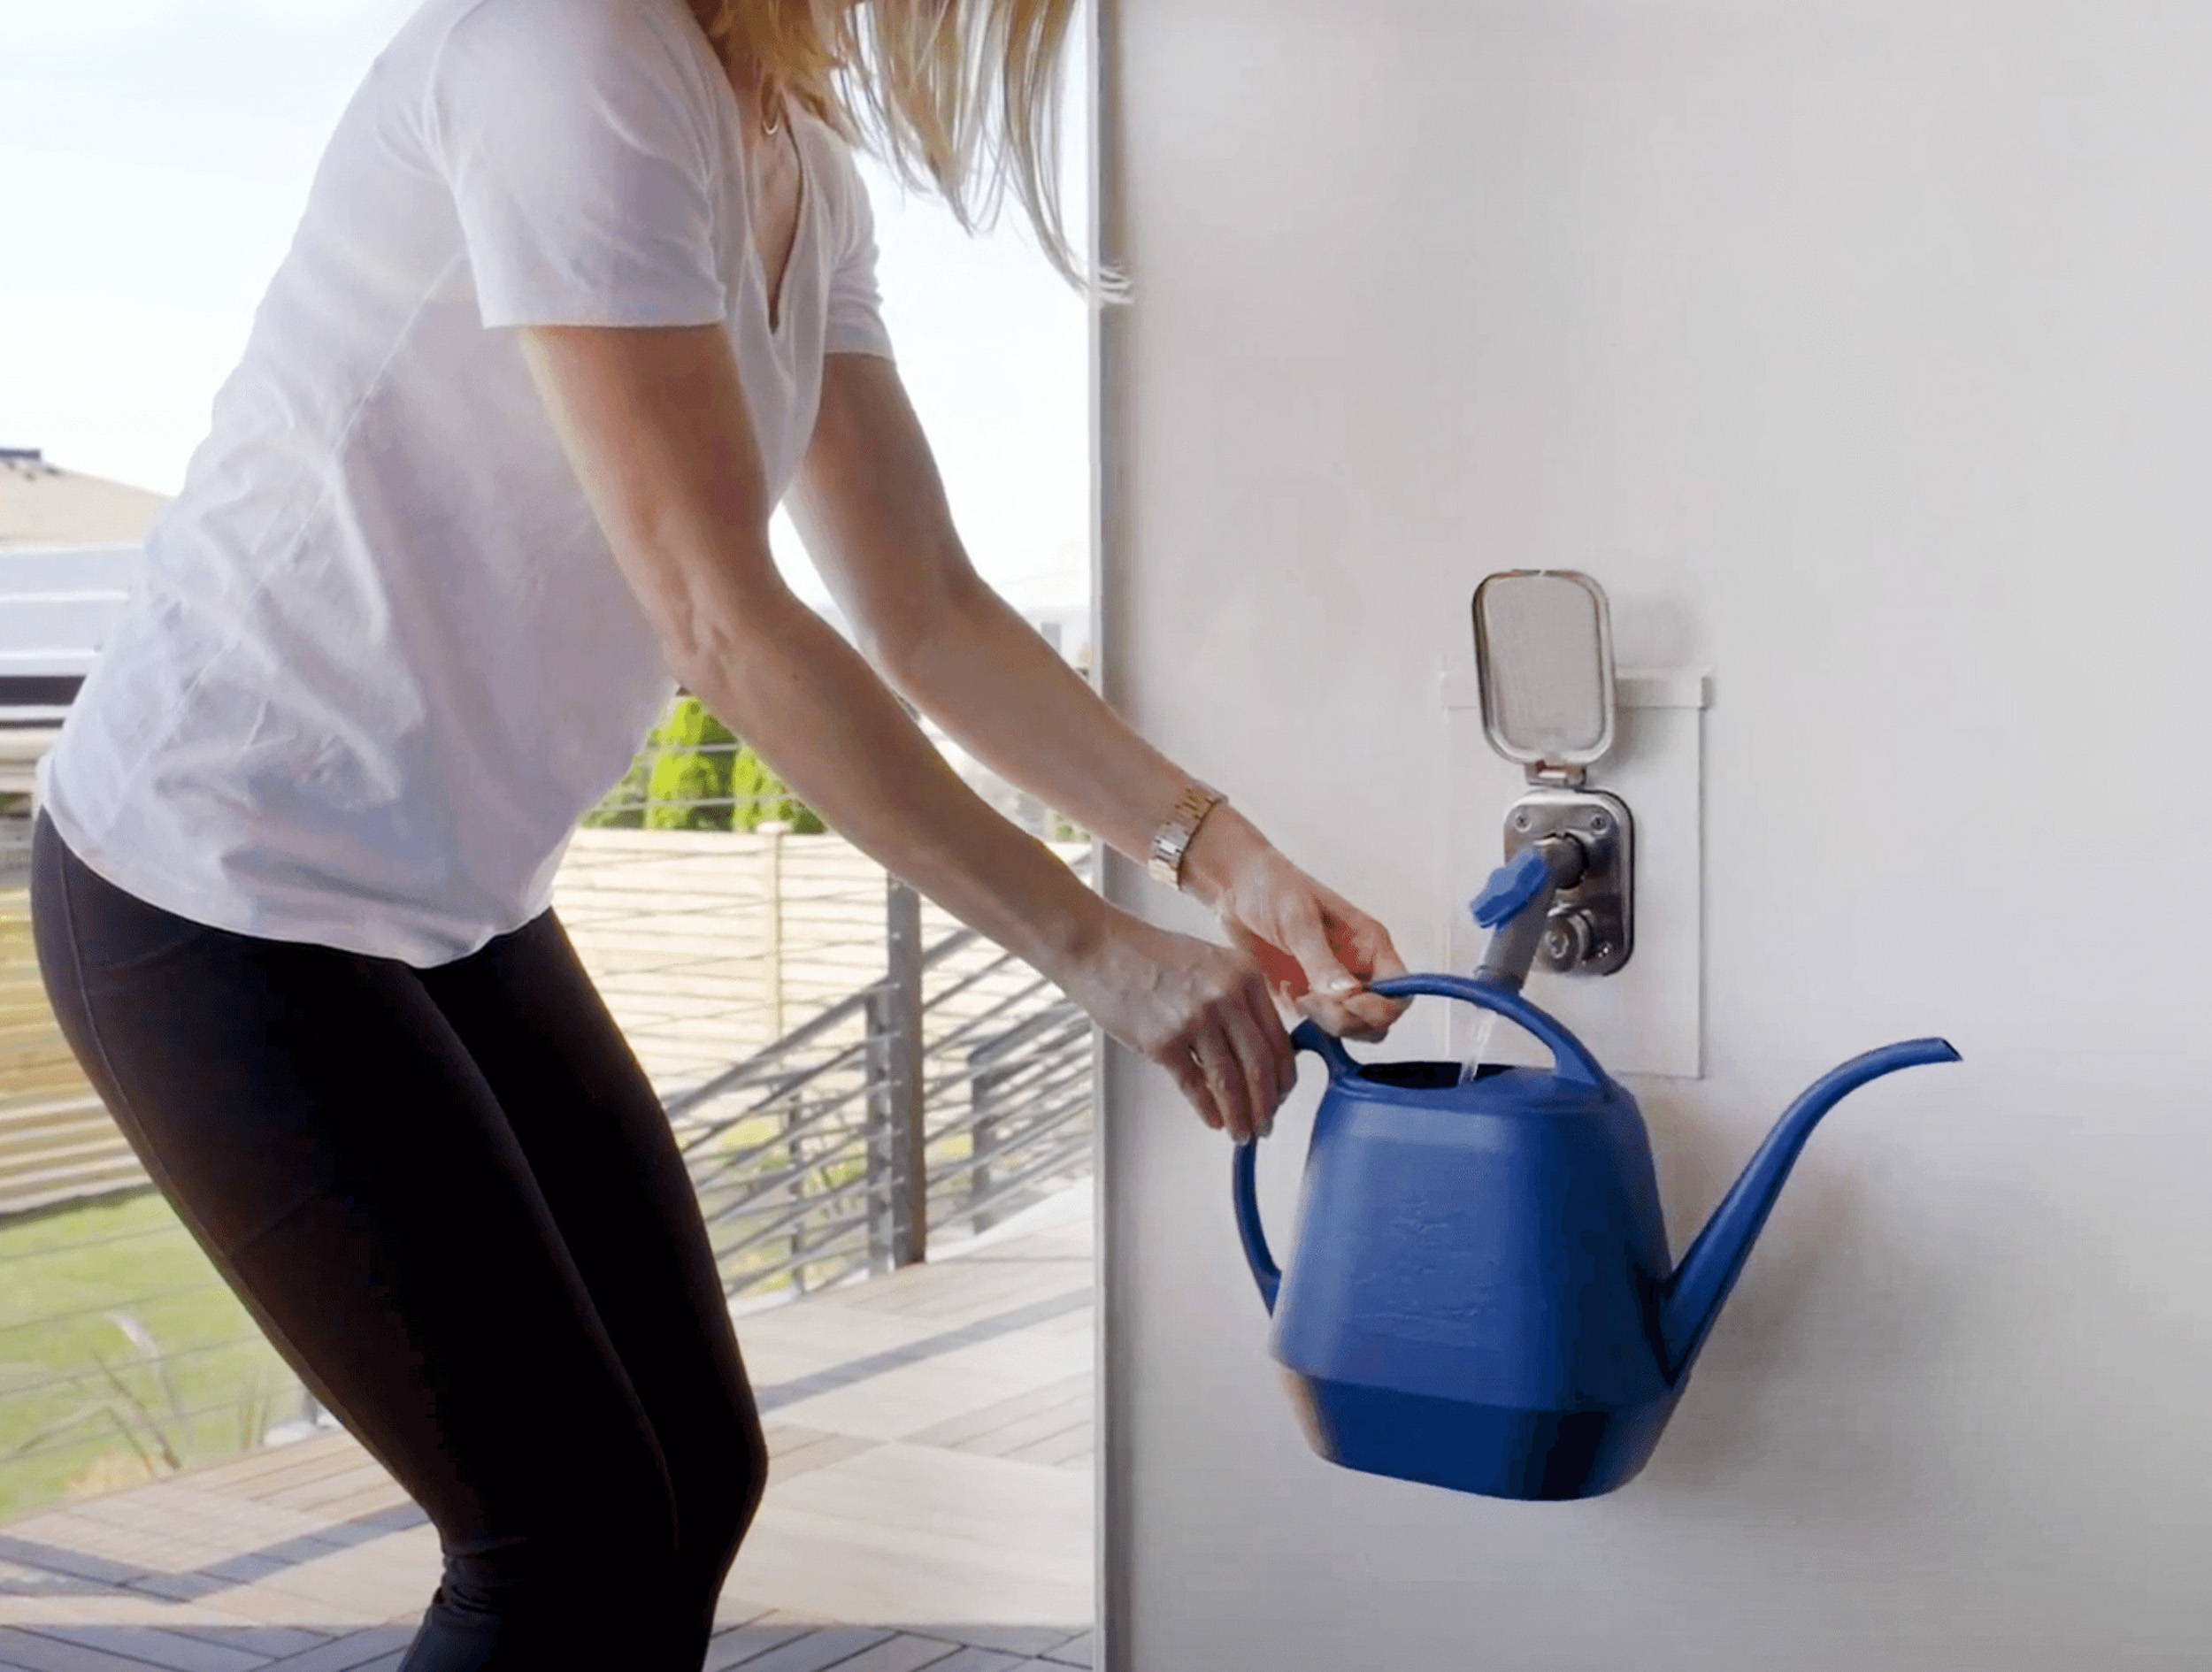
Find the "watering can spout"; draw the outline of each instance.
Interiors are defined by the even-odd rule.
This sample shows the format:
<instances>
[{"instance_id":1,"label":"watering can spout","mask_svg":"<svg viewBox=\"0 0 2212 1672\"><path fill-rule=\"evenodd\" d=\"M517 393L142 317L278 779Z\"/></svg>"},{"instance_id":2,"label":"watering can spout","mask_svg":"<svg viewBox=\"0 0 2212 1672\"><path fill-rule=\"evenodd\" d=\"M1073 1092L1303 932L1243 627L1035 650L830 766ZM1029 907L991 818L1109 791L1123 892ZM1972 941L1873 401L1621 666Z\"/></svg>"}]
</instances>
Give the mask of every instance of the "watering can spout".
<instances>
[{"instance_id":1,"label":"watering can spout","mask_svg":"<svg viewBox=\"0 0 2212 1672\"><path fill-rule=\"evenodd\" d=\"M1786 1111L1716 1210L1670 1280L1662 1327L1671 1381L1678 1383L1687 1374L1811 1130L1842 1098L1869 1081L1906 1067L1959 1061L1959 1053L1942 1038L1925 1038L1889 1045L1853 1058L1815 1082Z\"/></svg>"}]
</instances>

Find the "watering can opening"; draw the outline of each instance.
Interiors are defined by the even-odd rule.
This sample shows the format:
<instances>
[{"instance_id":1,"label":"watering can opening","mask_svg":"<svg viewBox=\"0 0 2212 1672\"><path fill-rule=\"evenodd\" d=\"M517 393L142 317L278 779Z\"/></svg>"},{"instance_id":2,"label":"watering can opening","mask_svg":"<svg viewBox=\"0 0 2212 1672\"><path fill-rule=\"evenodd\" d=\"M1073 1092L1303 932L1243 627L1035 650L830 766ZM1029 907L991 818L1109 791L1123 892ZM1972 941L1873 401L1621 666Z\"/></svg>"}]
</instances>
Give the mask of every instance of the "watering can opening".
<instances>
[{"instance_id":1,"label":"watering can opening","mask_svg":"<svg viewBox=\"0 0 2212 1672\"><path fill-rule=\"evenodd\" d=\"M1445 1090L1462 1083L1467 1078L1465 1067L1460 1062L1432 1061L1402 1061L1361 1064L1356 1077L1367 1082L1404 1089L1423 1090ZM1476 1069L1473 1078L1478 1082L1509 1071L1509 1064L1487 1062Z\"/></svg>"}]
</instances>

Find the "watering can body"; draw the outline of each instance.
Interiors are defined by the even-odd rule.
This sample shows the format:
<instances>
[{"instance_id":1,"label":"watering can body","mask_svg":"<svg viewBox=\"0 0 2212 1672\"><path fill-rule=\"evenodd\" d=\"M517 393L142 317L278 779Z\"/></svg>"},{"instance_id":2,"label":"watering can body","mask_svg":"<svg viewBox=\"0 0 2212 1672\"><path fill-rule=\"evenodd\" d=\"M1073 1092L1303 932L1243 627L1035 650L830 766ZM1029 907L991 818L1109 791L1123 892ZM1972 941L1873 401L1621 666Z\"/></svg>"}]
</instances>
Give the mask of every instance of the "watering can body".
<instances>
[{"instance_id":1,"label":"watering can body","mask_svg":"<svg viewBox=\"0 0 2212 1672\"><path fill-rule=\"evenodd\" d=\"M1517 1021L1554 1050L1554 1070L1487 1066L1471 1082L1450 1062L1356 1063L1339 1043L1308 1022L1293 1037L1329 1061L1332 1080L1317 1113L1302 1182L1299 1231L1286 1271L1277 1269L1259 1221L1253 1143L1237 1149L1233 1196L1248 1261L1273 1315L1271 1341L1310 1444L1324 1458L1363 1471L1511 1499L1578 1499L1611 1491L1632 1478L1652 1454L1703 1338L1807 1131L1854 1084L1909 1062L1953 1059L1942 1040L1915 1041L1853 1060L1794 1106L1678 1271L1671 1266L1647 1134L1634 1101L1562 1025L1515 993L1448 976L1412 976L1375 982L1380 993L1439 993L1470 1000Z\"/></svg>"}]
</instances>

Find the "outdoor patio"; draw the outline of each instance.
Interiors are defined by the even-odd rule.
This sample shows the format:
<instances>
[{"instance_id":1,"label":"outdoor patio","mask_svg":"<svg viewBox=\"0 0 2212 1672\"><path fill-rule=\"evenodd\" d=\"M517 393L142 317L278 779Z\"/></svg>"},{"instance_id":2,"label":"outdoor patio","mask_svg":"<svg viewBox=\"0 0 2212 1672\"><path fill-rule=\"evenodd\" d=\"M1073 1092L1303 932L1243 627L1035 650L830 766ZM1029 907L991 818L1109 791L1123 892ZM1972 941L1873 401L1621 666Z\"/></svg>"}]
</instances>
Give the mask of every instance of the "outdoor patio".
<instances>
[{"instance_id":1,"label":"outdoor patio","mask_svg":"<svg viewBox=\"0 0 2212 1672\"><path fill-rule=\"evenodd\" d=\"M1093 1329L1091 1185L1055 1196L944 1259L765 1309L741 1309L737 1323L776 1458L766 1502L725 1590L707 1668L759 1672L1058 1672L1092 1665ZM0 1672L388 1672L396 1665L439 1574L435 1531L380 1467L345 1433L334 1431L0 1522Z\"/></svg>"}]
</instances>

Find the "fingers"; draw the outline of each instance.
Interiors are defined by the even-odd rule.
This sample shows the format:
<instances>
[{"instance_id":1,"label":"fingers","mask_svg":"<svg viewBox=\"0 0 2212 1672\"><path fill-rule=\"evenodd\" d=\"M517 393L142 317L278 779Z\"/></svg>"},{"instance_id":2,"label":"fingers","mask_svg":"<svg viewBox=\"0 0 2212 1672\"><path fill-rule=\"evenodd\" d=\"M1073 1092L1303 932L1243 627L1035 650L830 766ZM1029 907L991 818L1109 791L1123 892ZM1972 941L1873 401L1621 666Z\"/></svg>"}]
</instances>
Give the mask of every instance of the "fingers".
<instances>
[{"instance_id":1,"label":"fingers","mask_svg":"<svg viewBox=\"0 0 2212 1672\"><path fill-rule=\"evenodd\" d=\"M1365 990L1365 983L1408 972L1386 930L1379 921L1356 909L1330 890L1320 890L1325 928L1335 947L1340 947L1345 966L1362 978L1362 989L1333 999L1317 993L1317 1001L1330 1007L1324 1023L1345 1036L1371 1041L1381 1039L1410 1002L1405 998L1386 996Z\"/></svg>"},{"instance_id":2,"label":"fingers","mask_svg":"<svg viewBox=\"0 0 2212 1672\"><path fill-rule=\"evenodd\" d=\"M1242 1143L1271 1130L1275 1111L1295 1082L1294 1054L1256 970L1247 970L1246 977L1202 1007L1194 1031L1166 1050L1162 1059L1208 1125Z\"/></svg>"},{"instance_id":3,"label":"fingers","mask_svg":"<svg viewBox=\"0 0 2212 1672\"><path fill-rule=\"evenodd\" d=\"M1409 1005L1409 1000L1401 997L1392 997L1364 989L1346 1000L1343 1006L1349 1026L1360 1030L1358 1037L1372 1041L1381 1039ZM1374 972L1374 978L1379 979L1391 973L1399 973L1378 968Z\"/></svg>"},{"instance_id":4,"label":"fingers","mask_svg":"<svg viewBox=\"0 0 2212 1672\"><path fill-rule=\"evenodd\" d=\"M1270 1065L1274 1096L1270 1109L1277 1108L1295 1086L1297 1076L1296 1052L1264 979L1253 982L1247 990L1250 1007L1260 1031Z\"/></svg>"},{"instance_id":5,"label":"fingers","mask_svg":"<svg viewBox=\"0 0 2212 1672\"><path fill-rule=\"evenodd\" d=\"M1384 926L1369 918L1373 941L1369 962L1370 979L1383 979L1409 973ZM1377 1038L1381 1037L1406 1010L1411 1001L1405 997L1390 997L1371 993L1360 995L1360 1014L1376 1029Z\"/></svg>"},{"instance_id":6,"label":"fingers","mask_svg":"<svg viewBox=\"0 0 2212 1672\"><path fill-rule=\"evenodd\" d=\"M1331 919L1322 905L1309 901L1290 932L1291 948L1309 976L1309 990L1300 1000L1298 1007L1332 1033L1357 1039L1378 1040L1391 1015L1385 1008L1392 1001L1363 992L1363 979L1340 957L1330 934ZM1337 918L1347 949L1357 956L1361 949L1347 919Z\"/></svg>"},{"instance_id":7,"label":"fingers","mask_svg":"<svg viewBox=\"0 0 2212 1672\"><path fill-rule=\"evenodd\" d=\"M1360 988L1361 979L1346 968L1330 940L1323 909L1319 901L1309 896L1301 900L1286 924L1286 949L1299 962L1314 997L1324 1001L1333 1001Z\"/></svg>"},{"instance_id":8,"label":"fingers","mask_svg":"<svg viewBox=\"0 0 2212 1672\"><path fill-rule=\"evenodd\" d=\"M1201 1070L1211 1113L1207 1124L1242 1143L1250 1134L1243 1070L1233 1046L1219 1030L1210 1028L1197 1038L1190 1047Z\"/></svg>"},{"instance_id":9,"label":"fingers","mask_svg":"<svg viewBox=\"0 0 2212 1672\"><path fill-rule=\"evenodd\" d=\"M1161 1060L1209 1129L1223 1130L1224 1119L1208 1074L1201 1065L1196 1046L1171 1046Z\"/></svg>"},{"instance_id":10,"label":"fingers","mask_svg":"<svg viewBox=\"0 0 2212 1672\"><path fill-rule=\"evenodd\" d=\"M1240 1139L1263 1136L1271 1130L1275 1110L1280 1101L1275 1052L1256 1015L1252 1005L1254 983L1246 985L1225 1011L1223 1030L1241 1069L1244 1099L1237 1113ZM1279 1035L1281 1032L1279 1023L1271 1030Z\"/></svg>"},{"instance_id":11,"label":"fingers","mask_svg":"<svg viewBox=\"0 0 2212 1672\"><path fill-rule=\"evenodd\" d=\"M1099 1007L1110 1032L1165 1069L1207 1125L1244 1143L1270 1130L1275 1112L1296 1085L1297 1065L1285 1022L1269 987L1269 970L1259 958L1187 937L1163 935L1156 950L1146 947L1151 968L1145 979L1130 982L1114 995L1127 1001ZM1279 954L1286 974L1297 970L1291 958Z\"/></svg>"}]
</instances>

